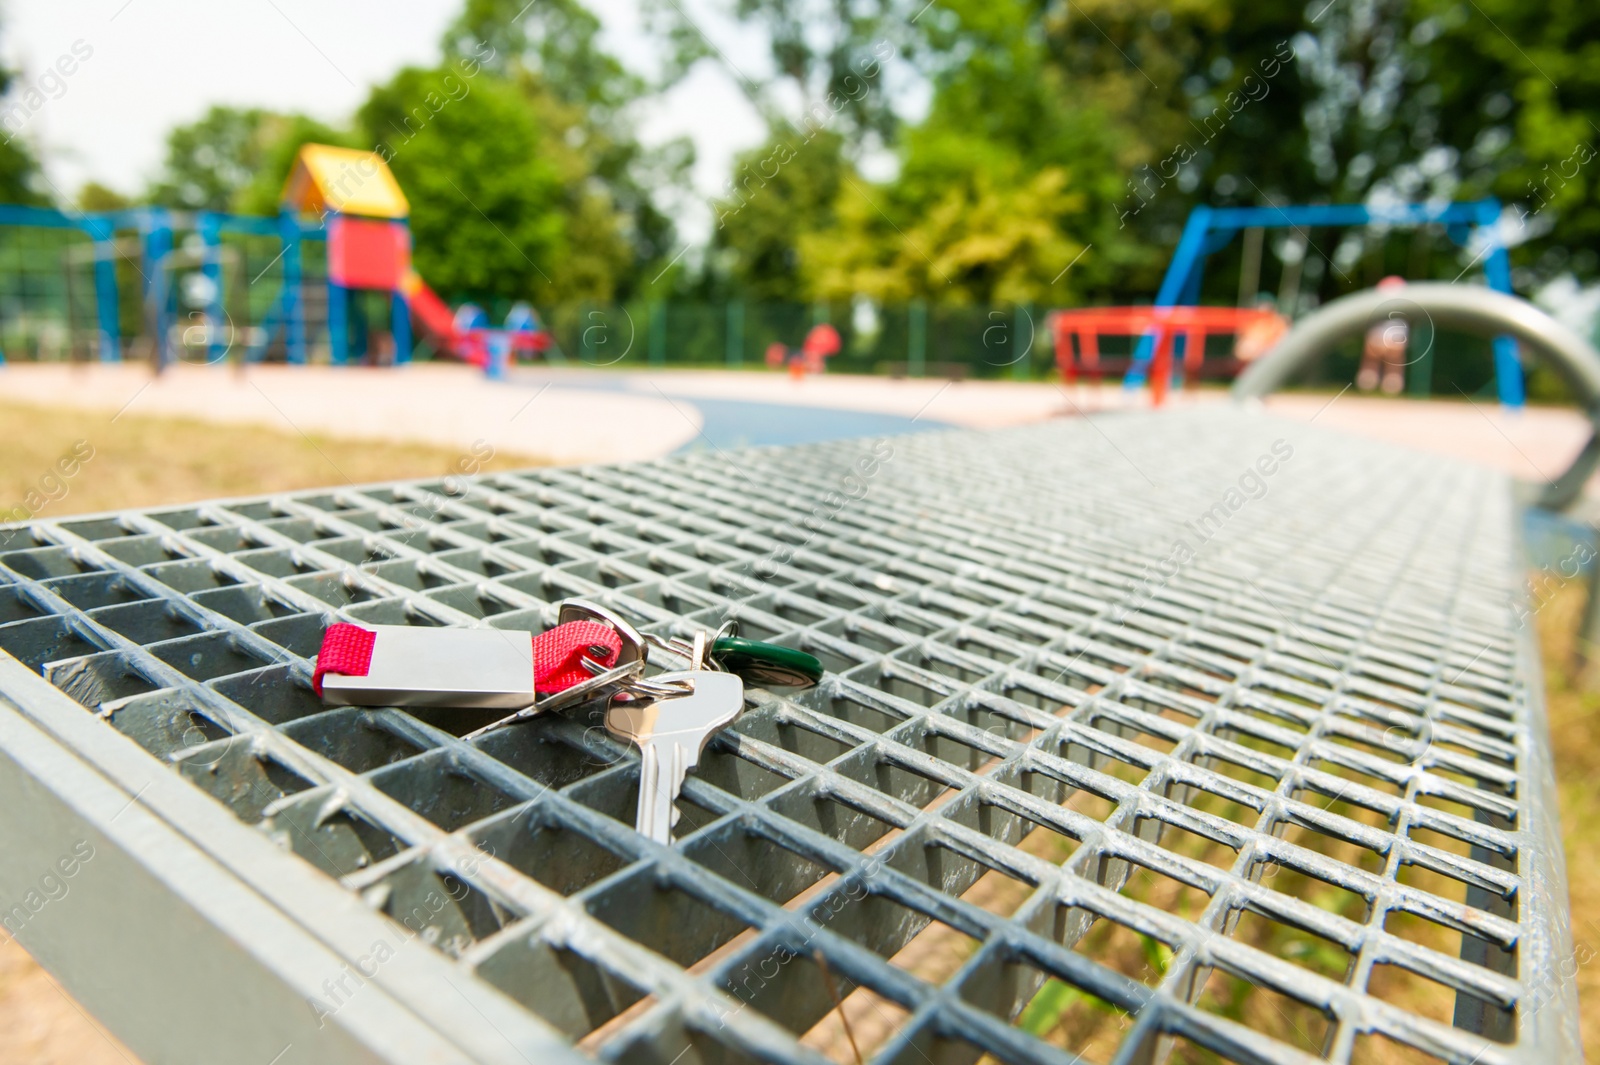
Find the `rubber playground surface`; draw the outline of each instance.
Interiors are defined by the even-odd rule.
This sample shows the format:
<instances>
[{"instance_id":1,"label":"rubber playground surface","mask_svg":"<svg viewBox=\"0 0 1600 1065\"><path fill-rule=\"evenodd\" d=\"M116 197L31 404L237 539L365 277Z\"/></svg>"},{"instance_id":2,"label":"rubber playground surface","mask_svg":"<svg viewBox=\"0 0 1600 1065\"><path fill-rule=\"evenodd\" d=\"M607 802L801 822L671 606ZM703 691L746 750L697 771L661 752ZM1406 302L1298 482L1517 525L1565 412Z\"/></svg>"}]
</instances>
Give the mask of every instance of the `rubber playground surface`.
<instances>
[{"instance_id":1,"label":"rubber playground surface","mask_svg":"<svg viewBox=\"0 0 1600 1065\"><path fill-rule=\"evenodd\" d=\"M1120 431L1116 412L1147 406L1148 393L1125 393L1117 384L1064 386L1053 382L963 381L824 375L794 381L782 374L753 371L677 370L626 371L549 367L519 368L503 383L457 365L417 365L396 369L264 366L247 369L179 364L156 378L141 364L12 364L0 369L0 391L10 400L47 407L184 418L350 438L428 443L470 451L479 443L561 464L642 460L684 449L791 444L957 427L997 428L1059 417L1088 417L1113 442ZM1543 479L1562 469L1584 440L1586 422L1575 410L1550 408L1505 411L1489 401L1420 401L1369 398L1351 391L1335 394L1282 394L1266 401L1271 412ZM1227 401L1221 389L1173 395L1171 405Z\"/></svg>"}]
</instances>

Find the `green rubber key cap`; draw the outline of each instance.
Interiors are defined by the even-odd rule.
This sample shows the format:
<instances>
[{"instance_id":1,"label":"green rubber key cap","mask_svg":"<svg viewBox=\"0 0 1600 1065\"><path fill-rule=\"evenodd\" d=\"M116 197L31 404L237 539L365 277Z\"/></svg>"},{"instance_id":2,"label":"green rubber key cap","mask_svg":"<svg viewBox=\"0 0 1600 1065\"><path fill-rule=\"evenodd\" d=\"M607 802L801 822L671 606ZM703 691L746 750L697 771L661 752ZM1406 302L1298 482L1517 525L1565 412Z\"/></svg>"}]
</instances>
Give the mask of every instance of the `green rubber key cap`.
<instances>
[{"instance_id":1,"label":"green rubber key cap","mask_svg":"<svg viewBox=\"0 0 1600 1065\"><path fill-rule=\"evenodd\" d=\"M755 686L810 687L819 682L825 672L820 660L806 652L784 646L730 636L716 639L712 644L711 657L723 668Z\"/></svg>"}]
</instances>

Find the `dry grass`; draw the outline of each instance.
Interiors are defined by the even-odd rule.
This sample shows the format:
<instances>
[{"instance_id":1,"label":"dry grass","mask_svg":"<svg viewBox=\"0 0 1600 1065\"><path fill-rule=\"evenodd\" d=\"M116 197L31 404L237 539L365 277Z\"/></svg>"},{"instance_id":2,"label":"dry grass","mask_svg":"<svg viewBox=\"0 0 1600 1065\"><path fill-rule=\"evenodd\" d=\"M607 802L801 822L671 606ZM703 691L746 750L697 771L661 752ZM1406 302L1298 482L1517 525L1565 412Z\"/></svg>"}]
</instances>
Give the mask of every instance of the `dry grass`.
<instances>
[{"instance_id":1,"label":"dry grass","mask_svg":"<svg viewBox=\"0 0 1600 1065\"><path fill-rule=\"evenodd\" d=\"M125 415L113 421L102 413L43 408L0 402L0 522L10 520L15 509L24 505L41 519L122 508L144 507L242 495L466 472L479 456L443 446L339 439L245 426L223 426L195 421ZM59 480L58 462L81 441L88 443L93 455L73 476ZM539 458L494 453L479 470L506 470L543 464Z\"/></svg>"},{"instance_id":2,"label":"dry grass","mask_svg":"<svg viewBox=\"0 0 1600 1065\"><path fill-rule=\"evenodd\" d=\"M9 935L0 934L0 1034L0 1065L137 1065L137 1059L86 1014Z\"/></svg>"}]
</instances>

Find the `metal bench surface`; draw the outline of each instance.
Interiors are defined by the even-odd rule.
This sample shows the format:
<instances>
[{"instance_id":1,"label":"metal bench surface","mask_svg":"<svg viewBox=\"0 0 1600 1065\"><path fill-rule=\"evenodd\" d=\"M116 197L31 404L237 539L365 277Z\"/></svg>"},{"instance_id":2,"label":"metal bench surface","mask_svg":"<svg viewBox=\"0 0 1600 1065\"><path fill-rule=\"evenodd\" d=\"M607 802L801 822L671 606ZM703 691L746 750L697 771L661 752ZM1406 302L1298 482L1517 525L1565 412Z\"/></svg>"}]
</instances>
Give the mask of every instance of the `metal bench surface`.
<instances>
[{"instance_id":1,"label":"metal bench surface","mask_svg":"<svg viewBox=\"0 0 1600 1065\"><path fill-rule=\"evenodd\" d=\"M9 929L135 1051L153 1061L816 1061L1071 1061L1017 1022L1047 980L1120 1016L1115 1038L1094 1060L1159 1061L1180 1041L1239 1063L1361 1059L1370 1041L1392 1041L1462 1065L1579 1060L1564 872L1536 647L1525 618L1518 511L1505 475L1228 407L770 450L708 451L641 464L415 481L70 518L1 530L0 773L0 896ZM309 689L309 664L328 621L543 629L567 596L591 598L660 633L721 624L818 654L830 673L809 692L748 691L748 712L714 741L684 789L677 843L659 848L632 832L637 759L582 713L543 718L466 743L461 712L327 709ZM1202 992L1216 972L1310 1010L1324 1025L1298 1048L1231 1018ZM871 994L893 1021L864 1049L801 1040L852 994ZM1263 918L1316 937L1345 959L1343 972L1256 950L1236 930ZM1160 954L1156 969L1128 974L1085 948L1094 927L1122 927ZM1429 1017L1378 991L1377 970L1401 971L1454 992L1453 1011ZM900 951L932 929L966 945L947 972L918 969ZM1141 876L1169 878L1200 901L1180 914L1122 890ZM1461 951L1445 954L1400 933L1406 914L1460 934Z\"/></svg>"}]
</instances>

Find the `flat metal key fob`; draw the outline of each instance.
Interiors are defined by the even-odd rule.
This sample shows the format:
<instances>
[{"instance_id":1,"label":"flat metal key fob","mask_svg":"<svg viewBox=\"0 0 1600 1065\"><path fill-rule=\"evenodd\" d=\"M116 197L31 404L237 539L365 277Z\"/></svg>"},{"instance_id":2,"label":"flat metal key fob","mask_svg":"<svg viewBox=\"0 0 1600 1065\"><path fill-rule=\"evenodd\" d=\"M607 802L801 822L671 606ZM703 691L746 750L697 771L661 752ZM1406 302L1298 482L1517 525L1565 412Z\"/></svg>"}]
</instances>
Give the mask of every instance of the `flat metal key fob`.
<instances>
[{"instance_id":1,"label":"flat metal key fob","mask_svg":"<svg viewBox=\"0 0 1600 1065\"><path fill-rule=\"evenodd\" d=\"M519 709L535 702L534 648L528 632L511 630L373 625L343 625L332 628L319 656L317 678L324 701L332 705Z\"/></svg>"}]
</instances>

